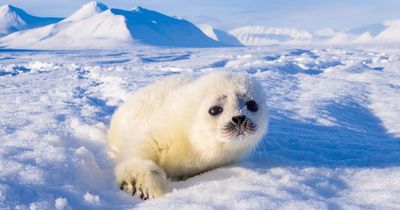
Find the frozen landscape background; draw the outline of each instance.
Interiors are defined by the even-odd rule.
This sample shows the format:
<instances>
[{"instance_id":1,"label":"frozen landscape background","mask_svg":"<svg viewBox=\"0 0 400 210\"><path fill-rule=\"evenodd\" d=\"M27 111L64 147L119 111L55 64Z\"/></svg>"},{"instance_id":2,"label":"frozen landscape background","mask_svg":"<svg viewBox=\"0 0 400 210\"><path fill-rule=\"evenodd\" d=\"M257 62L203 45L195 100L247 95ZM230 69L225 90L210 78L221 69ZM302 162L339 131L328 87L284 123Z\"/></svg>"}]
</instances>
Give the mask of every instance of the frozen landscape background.
<instances>
[{"instance_id":1,"label":"frozen landscape background","mask_svg":"<svg viewBox=\"0 0 400 210\"><path fill-rule=\"evenodd\" d=\"M33 16L16 7L7 5L0 8L0 65L0 209L127 209L132 208L161 209L400 209L400 27L399 20L391 20L346 30L325 29L311 32L295 28L248 26L226 31L207 25L196 25L184 19L168 16L149 9L139 7L133 10L111 9L99 2L90 2L65 19ZM112 114L131 92L150 83L175 74L200 74L211 71L225 71L246 72L261 81L267 94L270 111L269 132L260 145L242 162L224 167L178 182L173 182L169 193L163 198L144 201L121 192L113 181L113 164L105 149L105 134Z\"/></svg>"}]
</instances>

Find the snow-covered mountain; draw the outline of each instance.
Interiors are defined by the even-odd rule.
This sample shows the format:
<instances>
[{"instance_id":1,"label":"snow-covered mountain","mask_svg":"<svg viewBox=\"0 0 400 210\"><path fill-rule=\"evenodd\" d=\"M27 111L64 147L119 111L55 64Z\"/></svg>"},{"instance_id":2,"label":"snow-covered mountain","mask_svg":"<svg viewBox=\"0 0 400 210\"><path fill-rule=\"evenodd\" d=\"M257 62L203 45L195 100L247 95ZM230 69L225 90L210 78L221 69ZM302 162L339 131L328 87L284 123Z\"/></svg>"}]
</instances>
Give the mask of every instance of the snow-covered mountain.
<instances>
[{"instance_id":1,"label":"snow-covered mountain","mask_svg":"<svg viewBox=\"0 0 400 210\"><path fill-rule=\"evenodd\" d=\"M400 43L400 19L396 19L398 20L394 20L386 21L383 23L385 27L385 29L375 36L375 41L379 42L394 43Z\"/></svg>"},{"instance_id":2,"label":"snow-covered mountain","mask_svg":"<svg viewBox=\"0 0 400 210\"><path fill-rule=\"evenodd\" d=\"M386 28L385 24L381 23L377 23L375 24L371 24L359 27L353 28L345 32L347 33L357 35L361 35L365 33L369 33L371 36L375 36L382 32L382 31L386 29Z\"/></svg>"},{"instance_id":3,"label":"snow-covered mountain","mask_svg":"<svg viewBox=\"0 0 400 210\"><path fill-rule=\"evenodd\" d=\"M313 37L311 33L306 31L290 28L273 28L258 26L246 26L229 31L229 33L233 35L243 44L249 46L275 45L276 44L288 45L293 44L307 44L311 42Z\"/></svg>"},{"instance_id":4,"label":"snow-covered mountain","mask_svg":"<svg viewBox=\"0 0 400 210\"><path fill-rule=\"evenodd\" d=\"M339 32L332 28L323 28L325 29L320 29L312 32L313 36L313 41L324 41L333 37Z\"/></svg>"},{"instance_id":5,"label":"snow-covered mountain","mask_svg":"<svg viewBox=\"0 0 400 210\"><path fill-rule=\"evenodd\" d=\"M28 14L21 9L8 5L0 7L0 48L45 49L105 49L130 48L142 45L177 47L206 47L239 46L290 45L322 45L377 44L400 43L400 19L373 24L342 31L327 28L311 32L294 28L277 28L258 26L245 26L226 32L206 24L197 26L183 19L172 17L150 10L139 7L129 11L110 8L99 2L94 1L86 4L77 11L65 19L36 17Z\"/></svg>"},{"instance_id":6,"label":"snow-covered mountain","mask_svg":"<svg viewBox=\"0 0 400 210\"><path fill-rule=\"evenodd\" d=\"M210 25L206 24L197 25L197 27L205 34L212 39L231 46L243 46L238 39L234 36L223 30L214 28Z\"/></svg>"},{"instance_id":7,"label":"snow-covered mountain","mask_svg":"<svg viewBox=\"0 0 400 210\"><path fill-rule=\"evenodd\" d=\"M394 20L386 21L381 23L371 24L364 26L358 27L342 32L336 34L326 41L326 43L331 44L381 44L396 43L400 43L400 19Z\"/></svg>"},{"instance_id":8,"label":"snow-covered mountain","mask_svg":"<svg viewBox=\"0 0 400 210\"><path fill-rule=\"evenodd\" d=\"M77 11L64 20L64 22L77 21L90 17L107 10L110 9L104 4L96 1L92 1L84 5Z\"/></svg>"},{"instance_id":9,"label":"snow-covered mountain","mask_svg":"<svg viewBox=\"0 0 400 210\"><path fill-rule=\"evenodd\" d=\"M167 46L176 47L217 47L226 45L212 39L207 36L199 29L191 23L182 19L167 16L157 12L139 7L133 10L129 11L118 9L109 9L106 5L96 2L89 2L71 16L60 22L42 27L15 33L0 39L0 46L8 48L41 49L105 49L130 48L140 45Z\"/></svg>"},{"instance_id":10,"label":"snow-covered mountain","mask_svg":"<svg viewBox=\"0 0 400 210\"><path fill-rule=\"evenodd\" d=\"M386 21L382 23L372 24L343 31L337 31L331 28L326 28L312 32L291 28L272 28L256 26L248 26L239 28L229 31L229 33L236 37L243 45L250 46L281 45L328 45L337 44L341 45L354 44L379 44L400 43L400 19L398 20L394 20Z\"/></svg>"},{"instance_id":11,"label":"snow-covered mountain","mask_svg":"<svg viewBox=\"0 0 400 210\"><path fill-rule=\"evenodd\" d=\"M63 19L60 18L52 18L38 17L31 15L27 13L23 10L19 8L9 5L4 5L0 7L0 37L7 35L16 31L38 27L58 22Z\"/></svg>"},{"instance_id":12,"label":"snow-covered mountain","mask_svg":"<svg viewBox=\"0 0 400 210\"><path fill-rule=\"evenodd\" d=\"M365 43L370 43L375 42L374 36L375 37L387 28L386 27L383 23L377 23L375 24L371 24L359 27L356 27L349 30L339 32L329 37L326 38L328 38L325 43L328 44L344 44Z\"/></svg>"}]
</instances>

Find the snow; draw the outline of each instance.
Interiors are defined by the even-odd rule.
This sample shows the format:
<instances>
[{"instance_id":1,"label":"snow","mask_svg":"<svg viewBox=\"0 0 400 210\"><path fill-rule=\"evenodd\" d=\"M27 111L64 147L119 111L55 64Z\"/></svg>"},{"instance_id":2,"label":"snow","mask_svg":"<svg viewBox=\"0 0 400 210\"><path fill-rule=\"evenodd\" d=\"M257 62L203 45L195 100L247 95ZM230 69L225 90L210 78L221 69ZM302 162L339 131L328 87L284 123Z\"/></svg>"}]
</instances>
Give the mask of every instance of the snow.
<instances>
[{"instance_id":1,"label":"snow","mask_svg":"<svg viewBox=\"0 0 400 210\"><path fill-rule=\"evenodd\" d=\"M99 2L93 1L84 5L77 11L67 18L63 20L64 22L75 21L81 20L95 15L107 10L109 8L104 4L103 4Z\"/></svg>"},{"instance_id":2,"label":"snow","mask_svg":"<svg viewBox=\"0 0 400 210\"><path fill-rule=\"evenodd\" d=\"M400 52L398 48L362 47L358 46L293 48L272 47L196 49L192 48L153 48L149 47L127 50L55 51L3 50L0 54L0 209L7 209L172 209L396 209L400 209L400 118ZM184 181L172 182L169 193L165 197L144 201L121 192L114 182L113 163L105 148L105 134L113 112L126 99L130 92L150 83L175 74L199 74L205 72L221 70L247 72L259 80L267 93L270 112L269 132L260 145L243 161L204 173Z\"/></svg>"},{"instance_id":3,"label":"snow","mask_svg":"<svg viewBox=\"0 0 400 210\"><path fill-rule=\"evenodd\" d=\"M337 33L327 38L329 39L324 42L330 44L388 44L396 44L400 43L400 20L390 20L379 23L358 27L345 31Z\"/></svg>"},{"instance_id":4,"label":"snow","mask_svg":"<svg viewBox=\"0 0 400 210\"><path fill-rule=\"evenodd\" d=\"M220 42L230 46L242 46L242 44L232 35L227 32L223 31L224 30L214 28L210 25L206 24L200 24L202 25L198 25L198 28L205 34L212 39Z\"/></svg>"},{"instance_id":5,"label":"snow","mask_svg":"<svg viewBox=\"0 0 400 210\"><path fill-rule=\"evenodd\" d=\"M55 202L55 207L57 210L61 210L65 208L68 204L68 200L65 198L60 197L56 199Z\"/></svg>"},{"instance_id":6,"label":"snow","mask_svg":"<svg viewBox=\"0 0 400 210\"><path fill-rule=\"evenodd\" d=\"M367 44L381 45L382 44L400 44L400 20L389 20L381 23L372 24L343 31L338 31L331 28L327 28L311 32L294 28L276 28L256 26L247 26L234 29L229 31L229 33L236 37L244 46L260 46L273 45L294 46L315 45L313 46L340 45ZM205 29L206 33L211 37L215 37L209 29Z\"/></svg>"},{"instance_id":7,"label":"snow","mask_svg":"<svg viewBox=\"0 0 400 210\"><path fill-rule=\"evenodd\" d=\"M61 20L61 18L46 18L33 16L27 13L23 10L19 8L15 7L11 5L4 5L0 7L0 37L5 36L16 31L38 27L44 26L50 24L57 22Z\"/></svg>"},{"instance_id":8,"label":"snow","mask_svg":"<svg viewBox=\"0 0 400 210\"><path fill-rule=\"evenodd\" d=\"M400 20L392 20L388 21L385 21L384 23L386 27L385 30L380 33L376 36L376 39L381 42L394 43L400 43Z\"/></svg>"},{"instance_id":9,"label":"snow","mask_svg":"<svg viewBox=\"0 0 400 210\"><path fill-rule=\"evenodd\" d=\"M321 29L313 32L314 35L322 37L330 37L334 35L336 34L334 33L337 33L334 29L330 28L323 28L325 29Z\"/></svg>"},{"instance_id":10,"label":"snow","mask_svg":"<svg viewBox=\"0 0 400 210\"><path fill-rule=\"evenodd\" d=\"M167 16L154 11L139 7L133 10L129 11L118 9L108 9L106 5L96 2L91 2L86 4L80 9L69 17L58 23L47 25L43 27L17 32L0 39L0 46L7 48L18 49L54 49L58 50L63 49L73 50L80 49L123 49L132 48L145 45L176 47L217 47L226 45L210 38L201 32L202 31L188 21Z\"/></svg>"},{"instance_id":11,"label":"snow","mask_svg":"<svg viewBox=\"0 0 400 210\"><path fill-rule=\"evenodd\" d=\"M253 46L274 45L278 44L285 45L298 45L311 43L312 34L306 31L292 28L273 28L258 26L247 26L239 28L232 30L228 32L233 35L243 44L247 46Z\"/></svg>"},{"instance_id":12,"label":"snow","mask_svg":"<svg viewBox=\"0 0 400 210\"><path fill-rule=\"evenodd\" d=\"M105 4L95 1L86 4L65 19L57 18L43 18L30 15L23 10L10 5L5 5L0 8L0 48L7 49L63 50L114 49L131 49L146 46L173 47L189 47L204 48L208 47L271 46L277 45L284 46L303 46L362 45L391 45L400 43L400 19L394 19L341 31L330 28L326 28L312 32L296 28L282 27L253 26L249 25L226 31L215 28L207 24L202 24L197 26L186 20L178 17L165 15L158 12L141 7L137 7L132 10L126 10L114 8L108 8Z\"/></svg>"},{"instance_id":13,"label":"snow","mask_svg":"<svg viewBox=\"0 0 400 210\"><path fill-rule=\"evenodd\" d=\"M94 195L89 193L88 191L83 197L85 201L91 204L95 204L100 202L100 199L98 195Z\"/></svg>"}]
</instances>

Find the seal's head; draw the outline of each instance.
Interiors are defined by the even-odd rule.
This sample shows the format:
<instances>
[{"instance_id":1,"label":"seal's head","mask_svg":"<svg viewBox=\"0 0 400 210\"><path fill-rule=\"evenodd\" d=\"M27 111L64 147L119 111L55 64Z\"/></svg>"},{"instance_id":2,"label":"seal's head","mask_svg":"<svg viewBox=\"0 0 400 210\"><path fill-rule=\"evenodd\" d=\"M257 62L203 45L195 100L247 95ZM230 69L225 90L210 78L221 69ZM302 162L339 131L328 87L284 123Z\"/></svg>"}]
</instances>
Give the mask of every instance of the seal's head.
<instances>
[{"instance_id":1,"label":"seal's head","mask_svg":"<svg viewBox=\"0 0 400 210\"><path fill-rule=\"evenodd\" d=\"M190 133L192 143L196 148L210 153L227 151L241 153L245 152L259 142L267 130L268 116L267 111L265 94L260 84L255 80L244 74L222 72L218 72L203 76L193 82L195 92L191 97L198 97L197 104L190 105L194 107L193 111L195 116L193 120Z\"/></svg>"}]
</instances>

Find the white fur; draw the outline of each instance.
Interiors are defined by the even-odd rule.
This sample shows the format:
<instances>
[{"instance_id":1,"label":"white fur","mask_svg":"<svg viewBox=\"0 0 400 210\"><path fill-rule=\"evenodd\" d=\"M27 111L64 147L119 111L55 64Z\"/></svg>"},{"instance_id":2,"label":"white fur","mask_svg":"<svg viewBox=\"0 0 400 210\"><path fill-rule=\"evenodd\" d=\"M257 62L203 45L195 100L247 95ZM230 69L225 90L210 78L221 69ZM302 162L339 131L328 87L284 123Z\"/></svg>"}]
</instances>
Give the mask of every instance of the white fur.
<instances>
[{"instance_id":1,"label":"white fur","mask_svg":"<svg viewBox=\"0 0 400 210\"><path fill-rule=\"evenodd\" d=\"M108 143L116 161L116 167L115 172L118 184L134 182L135 186L125 186L128 192L134 187L138 188L145 197L159 197L167 192L168 178L178 179L192 176L211 169L230 163L240 158L260 141L267 129L267 109L263 90L256 81L251 80L248 75L223 72L217 72L204 75L198 78L194 78L187 76L176 76L165 79L143 88L134 93L117 111L113 116L108 134ZM236 115L244 115L256 123L257 129L255 133L247 136L242 135L234 138L228 138L221 134L221 127L225 125ZM258 104L259 110L253 113L245 108L239 106L239 98L246 101L255 100ZM217 116L211 116L208 112L209 108L215 105L223 107L223 112Z\"/></svg>"}]
</instances>

